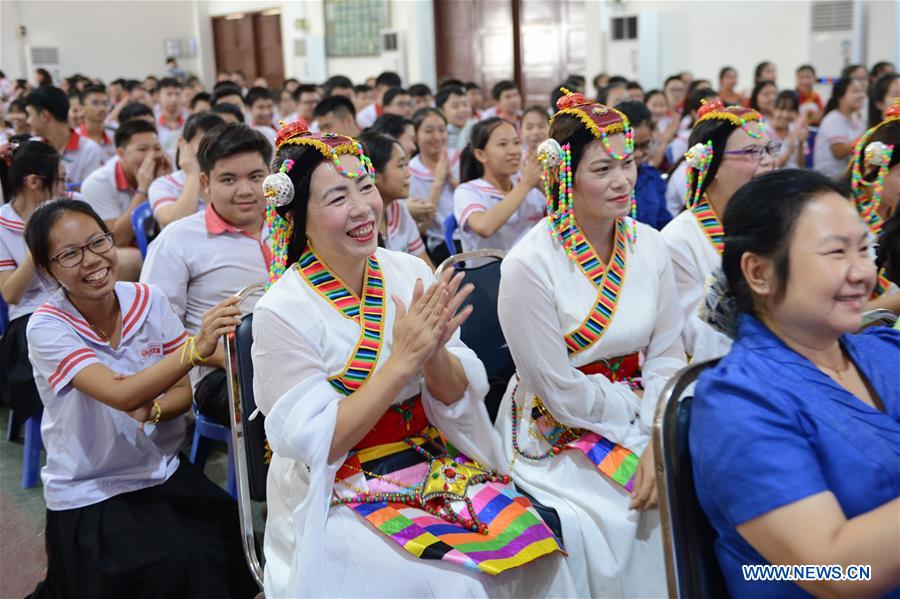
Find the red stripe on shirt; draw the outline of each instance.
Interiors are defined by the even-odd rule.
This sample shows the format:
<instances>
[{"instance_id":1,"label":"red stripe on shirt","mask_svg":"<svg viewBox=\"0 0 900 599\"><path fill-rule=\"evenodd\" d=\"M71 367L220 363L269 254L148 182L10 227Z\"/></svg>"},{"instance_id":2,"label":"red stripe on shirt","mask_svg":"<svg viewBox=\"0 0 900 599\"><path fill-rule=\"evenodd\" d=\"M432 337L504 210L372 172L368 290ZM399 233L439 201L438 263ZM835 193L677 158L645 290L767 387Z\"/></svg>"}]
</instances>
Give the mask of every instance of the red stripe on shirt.
<instances>
[{"instance_id":1,"label":"red stripe on shirt","mask_svg":"<svg viewBox=\"0 0 900 599\"><path fill-rule=\"evenodd\" d=\"M181 346L189 334L185 331L175 339L169 342L164 344L163 349L164 354L167 355L175 351Z\"/></svg>"},{"instance_id":2,"label":"red stripe on shirt","mask_svg":"<svg viewBox=\"0 0 900 599\"><path fill-rule=\"evenodd\" d=\"M92 331L87 323L76 318L64 311L54 306L45 304L35 310L34 314L47 314L53 317L60 318L69 324L80 333L92 341L99 343L105 343L97 334Z\"/></svg>"},{"instance_id":3,"label":"red stripe on shirt","mask_svg":"<svg viewBox=\"0 0 900 599\"><path fill-rule=\"evenodd\" d=\"M136 325L144 315L148 304L149 294L149 289L146 284L136 283L134 285L137 291L134 301L127 315L123 320L123 325L122 338L128 333L132 327ZM132 315L134 317L129 320Z\"/></svg>"},{"instance_id":4,"label":"red stripe on shirt","mask_svg":"<svg viewBox=\"0 0 900 599\"><path fill-rule=\"evenodd\" d=\"M0 226L18 232L24 231L25 227L23 223L15 221L2 217L0 217Z\"/></svg>"},{"instance_id":5,"label":"red stripe on shirt","mask_svg":"<svg viewBox=\"0 0 900 599\"><path fill-rule=\"evenodd\" d=\"M18 264L13 260L0 260L0 268L6 268L11 267L15 268Z\"/></svg>"},{"instance_id":6,"label":"red stripe on shirt","mask_svg":"<svg viewBox=\"0 0 900 599\"><path fill-rule=\"evenodd\" d=\"M467 220L472 213L479 212L485 212L488 210L487 207L481 204L469 204L463 211L460 218L459 223L459 227L464 227Z\"/></svg>"},{"instance_id":7,"label":"red stripe on shirt","mask_svg":"<svg viewBox=\"0 0 900 599\"><path fill-rule=\"evenodd\" d=\"M96 358L95 352L88 348L81 348L71 353L60 362L55 372L47 380L55 390L59 382L78 364L89 358Z\"/></svg>"}]
</instances>

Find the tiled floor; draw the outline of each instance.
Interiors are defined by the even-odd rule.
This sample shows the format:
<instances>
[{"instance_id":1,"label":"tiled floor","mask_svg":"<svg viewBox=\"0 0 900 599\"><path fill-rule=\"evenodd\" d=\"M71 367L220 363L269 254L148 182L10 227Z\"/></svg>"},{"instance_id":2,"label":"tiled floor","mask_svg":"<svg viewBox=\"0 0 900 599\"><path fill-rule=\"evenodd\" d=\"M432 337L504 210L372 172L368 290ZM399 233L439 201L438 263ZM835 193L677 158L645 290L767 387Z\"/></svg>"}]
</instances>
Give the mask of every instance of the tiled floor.
<instances>
[{"instance_id":1,"label":"tiled floor","mask_svg":"<svg viewBox=\"0 0 900 599\"><path fill-rule=\"evenodd\" d=\"M20 483L23 449L22 441L8 442L6 436L9 409L0 408L0 504L0 599L22 598L33 590L36 584L43 579L46 566L44 545L45 507L40 482L32 489L21 489ZM224 486L227 464L224 446L211 452L204 471L210 479ZM182 449L184 456L188 456L190 445L188 437Z\"/></svg>"}]
</instances>

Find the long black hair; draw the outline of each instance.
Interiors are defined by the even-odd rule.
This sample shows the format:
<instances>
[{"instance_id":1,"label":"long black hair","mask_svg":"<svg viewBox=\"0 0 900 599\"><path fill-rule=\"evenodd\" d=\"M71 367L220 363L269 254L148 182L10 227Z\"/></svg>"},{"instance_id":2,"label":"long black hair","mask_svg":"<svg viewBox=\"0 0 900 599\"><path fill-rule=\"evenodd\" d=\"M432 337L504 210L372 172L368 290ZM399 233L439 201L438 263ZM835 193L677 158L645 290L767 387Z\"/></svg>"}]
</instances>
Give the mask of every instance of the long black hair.
<instances>
[{"instance_id":1,"label":"long black hair","mask_svg":"<svg viewBox=\"0 0 900 599\"><path fill-rule=\"evenodd\" d=\"M509 122L499 117L491 117L477 123L472 129L470 140L460 155L460 183L478 179L484 176L484 165L473 155L476 149L484 149L487 145L491 136L496 129L501 125Z\"/></svg>"},{"instance_id":2,"label":"long black hair","mask_svg":"<svg viewBox=\"0 0 900 599\"><path fill-rule=\"evenodd\" d=\"M824 111L824 115L838 108L840 99L842 99L846 94L850 86L855 80L848 78L844 78L836 81L833 85L831 96L827 102Z\"/></svg>"},{"instance_id":3,"label":"long black hair","mask_svg":"<svg viewBox=\"0 0 900 599\"><path fill-rule=\"evenodd\" d=\"M887 93L891 85L895 80L900 79L900 74L892 73L888 73L878 78L872 86L869 92L869 108L868 112L869 118L869 128L873 127L879 123L882 119L882 113L884 109L889 108L886 106L887 98ZM878 104L882 105L880 108Z\"/></svg>"},{"instance_id":4,"label":"long black hair","mask_svg":"<svg viewBox=\"0 0 900 599\"><path fill-rule=\"evenodd\" d=\"M2 182L3 196L9 203L22 188L25 178L31 175L36 175L42 179L44 188L52 189L54 181L59 175L60 154L53 147L43 141L28 141L14 149L10 164L0 159L0 178Z\"/></svg>"}]
</instances>

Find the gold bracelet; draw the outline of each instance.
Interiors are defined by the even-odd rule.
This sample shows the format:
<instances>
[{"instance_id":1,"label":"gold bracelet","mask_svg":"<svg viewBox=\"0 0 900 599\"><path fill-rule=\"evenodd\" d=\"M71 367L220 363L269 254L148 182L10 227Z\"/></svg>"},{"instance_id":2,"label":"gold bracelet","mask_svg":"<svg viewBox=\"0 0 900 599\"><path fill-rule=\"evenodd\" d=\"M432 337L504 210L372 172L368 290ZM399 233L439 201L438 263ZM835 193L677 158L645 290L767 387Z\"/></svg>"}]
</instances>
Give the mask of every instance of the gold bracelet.
<instances>
[{"instance_id":1,"label":"gold bracelet","mask_svg":"<svg viewBox=\"0 0 900 599\"><path fill-rule=\"evenodd\" d=\"M151 414L154 407L156 411L156 416L152 418L150 422L156 426L160 421L162 414L161 404L160 404L159 400L154 400L152 405Z\"/></svg>"}]
</instances>

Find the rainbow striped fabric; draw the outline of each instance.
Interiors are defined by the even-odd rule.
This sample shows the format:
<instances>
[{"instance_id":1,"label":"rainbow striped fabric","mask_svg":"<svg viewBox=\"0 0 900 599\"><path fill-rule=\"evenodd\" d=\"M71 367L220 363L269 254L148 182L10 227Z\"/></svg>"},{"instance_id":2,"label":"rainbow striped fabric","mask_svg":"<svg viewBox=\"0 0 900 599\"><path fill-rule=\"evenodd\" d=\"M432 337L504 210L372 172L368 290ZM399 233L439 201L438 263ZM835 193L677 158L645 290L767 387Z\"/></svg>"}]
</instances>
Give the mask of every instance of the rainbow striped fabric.
<instances>
[{"instance_id":1,"label":"rainbow striped fabric","mask_svg":"<svg viewBox=\"0 0 900 599\"><path fill-rule=\"evenodd\" d=\"M466 495L470 498L478 519L489 527L487 535L472 531L451 523L416 506L398 502L350 503L346 504L376 528L419 559L442 560L493 575L523 565L540 557L558 551L564 551L561 543L540 517L529 500L517 492L511 483L486 482L468 486ZM362 449L351 455L337 475L335 491L338 495L352 496L362 489L372 493L386 493L409 490L421 484L429 469L429 462L403 442L384 444ZM423 444L432 452L447 451L440 435L433 427L429 426L410 440L419 445ZM456 500L452 506L464 517L471 518L465 502ZM481 466L458 453L454 461L476 467Z\"/></svg>"},{"instance_id":2,"label":"rainbow striped fabric","mask_svg":"<svg viewBox=\"0 0 900 599\"><path fill-rule=\"evenodd\" d=\"M626 224L624 219L617 219L613 254L608 267L604 264L576 224L571 228L565 228L563 235L564 244L573 235L572 250L577 265L598 289L598 295L594 307L579 328L565 335L565 341L569 355L575 354L591 346L602 337L613 318L616 310L619 292L624 281L626 266Z\"/></svg>"},{"instance_id":3,"label":"rainbow striped fabric","mask_svg":"<svg viewBox=\"0 0 900 599\"><path fill-rule=\"evenodd\" d=\"M724 248L724 228L710 205L705 195L690 209L718 254L721 256Z\"/></svg>"},{"instance_id":4,"label":"rainbow striped fabric","mask_svg":"<svg viewBox=\"0 0 900 599\"><path fill-rule=\"evenodd\" d=\"M309 246L299 261L299 271L302 277L324 298L347 317L361 324L360 336L351 358L342 373L328 380L340 392L347 395L360 388L373 372L379 355L385 309L384 296L384 285L380 267L374 255L367 259L362 301L335 275L327 267Z\"/></svg>"}]
</instances>

